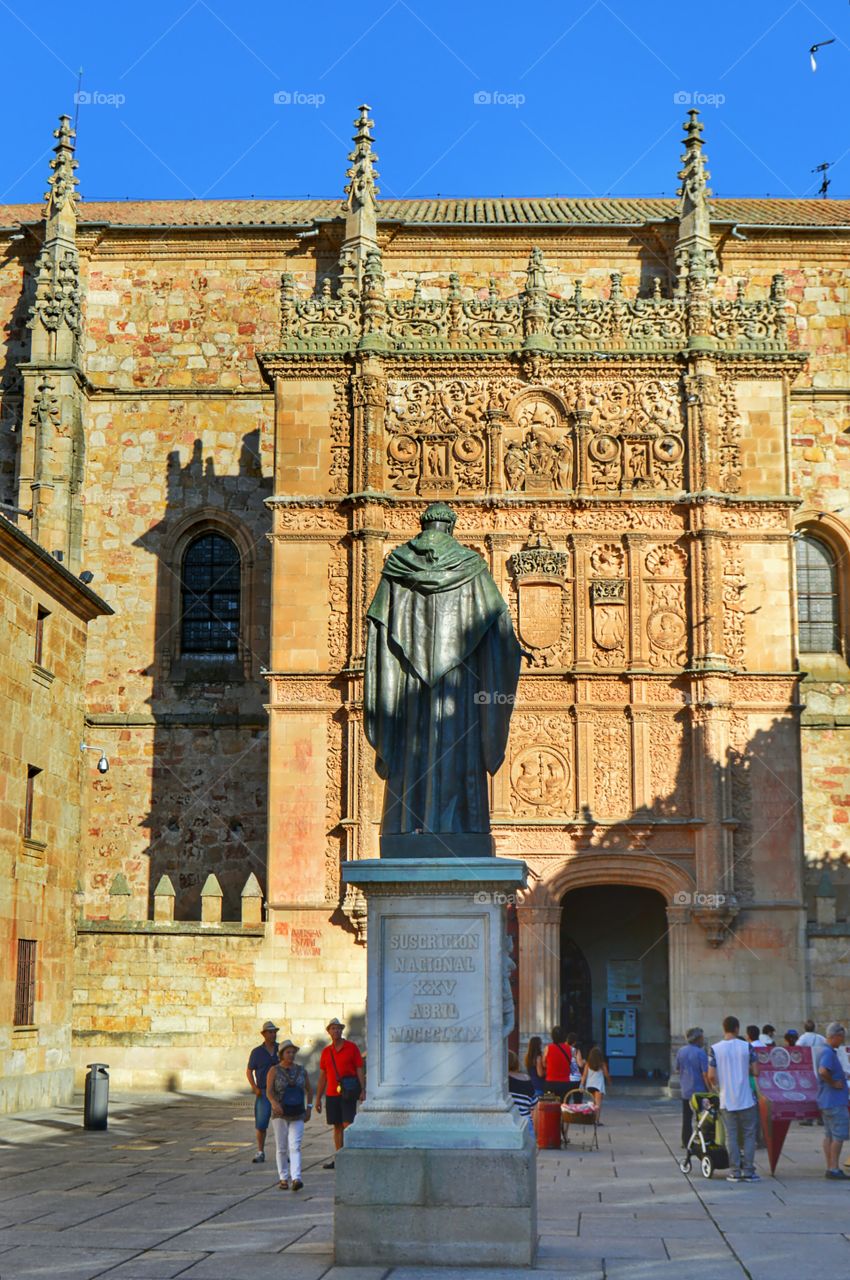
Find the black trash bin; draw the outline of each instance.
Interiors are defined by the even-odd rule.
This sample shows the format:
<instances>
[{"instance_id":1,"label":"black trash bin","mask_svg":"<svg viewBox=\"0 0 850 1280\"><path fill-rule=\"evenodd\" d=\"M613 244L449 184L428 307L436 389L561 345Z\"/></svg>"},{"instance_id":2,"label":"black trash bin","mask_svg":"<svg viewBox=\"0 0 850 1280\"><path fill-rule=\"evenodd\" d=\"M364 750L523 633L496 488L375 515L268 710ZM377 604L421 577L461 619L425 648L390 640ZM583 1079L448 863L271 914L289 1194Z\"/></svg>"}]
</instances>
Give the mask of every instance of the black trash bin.
<instances>
[{"instance_id":1,"label":"black trash bin","mask_svg":"<svg viewBox=\"0 0 850 1280\"><path fill-rule=\"evenodd\" d=\"M84 1128L94 1130L107 1130L109 1086L108 1064L93 1063L88 1065L88 1073L85 1084Z\"/></svg>"}]
</instances>

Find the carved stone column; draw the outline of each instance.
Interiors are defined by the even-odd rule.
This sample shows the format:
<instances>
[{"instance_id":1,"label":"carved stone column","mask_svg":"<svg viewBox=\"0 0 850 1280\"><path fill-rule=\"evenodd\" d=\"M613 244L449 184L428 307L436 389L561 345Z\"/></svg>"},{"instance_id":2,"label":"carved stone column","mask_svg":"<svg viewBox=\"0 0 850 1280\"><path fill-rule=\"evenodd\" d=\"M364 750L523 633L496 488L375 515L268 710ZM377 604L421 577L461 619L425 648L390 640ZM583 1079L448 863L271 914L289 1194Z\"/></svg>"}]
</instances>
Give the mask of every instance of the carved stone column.
<instances>
[{"instance_id":1,"label":"carved stone column","mask_svg":"<svg viewBox=\"0 0 850 1280\"><path fill-rule=\"evenodd\" d=\"M728 682L721 678L703 681L700 693L701 703L691 709L693 728L693 774L695 813L703 822L695 831L694 840L699 911L697 917L705 929L712 945L719 946L737 910L734 883L733 833L735 825L731 808L731 789L728 774L729 721Z\"/></svg>"},{"instance_id":2,"label":"carved stone column","mask_svg":"<svg viewBox=\"0 0 850 1280\"><path fill-rule=\"evenodd\" d=\"M644 612L644 598L642 590L642 581L643 555L647 544L651 539L644 534L629 533L625 535L628 561L629 593L629 648L630 664L631 668L646 669L649 664L648 648Z\"/></svg>"},{"instance_id":3,"label":"carved stone column","mask_svg":"<svg viewBox=\"0 0 850 1280\"><path fill-rule=\"evenodd\" d=\"M546 1035L559 1018L561 977L560 970L560 933L561 909L558 905L539 906L519 904L517 908L519 932L519 1011L520 1045L523 1050L531 1035Z\"/></svg>"},{"instance_id":4,"label":"carved stone column","mask_svg":"<svg viewBox=\"0 0 850 1280\"><path fill-rule=\"evenodd\" d=\"M670 1018L671 1072L677 1051L685 1041L685 1032L692 1023L690 1011L691 1001L688 982L689 964L688 957L691 909L687 904L667 905L666 911L668 926L669 1004Z\"/></svg>"},{"instance_id":5,"label":"carved stone column","mask_svg":"<svg viewBox=\"0 0 850 1280\"><path fill-rule=\"evenodd\" d=\"M591 814L593 810L594 795L593 790L593 764L591 711L586 707L576 705L570 709L576 725L576 773L575 780L576 802L576 812L581 819L583 814Z\"/></svg>"},{"instance_id":6,"label":"carved stone column","mask_svg":"<svg viewBox=\"0 0 850 1280\"><path fill-rule=\"evenodd\" d=\"M724 534L721 528L721 510L715 502L702 500L690 507L691 567L692 665L697 670L728 670L729 665L723 651L723 572Z\"/></svg>"},{"instance_id":7,"label":"carved stone column","mask_svg":"<svg viewBox=\"0 0 850 1280\"><path fill-rule=\"evenodd\" d=\"M576 424L576 472L577 480L576 491L578 496L588 496L592 491L588 453L588 444L592 433L591 418L591 411L587 409L577 409L575 414Z\"/></svg>"},{"instance_id":8,"label":"carved stone column","mask_svg":"<svg viewBox=\"0 0 850 1280\"><path fill-rule=\"evenodd\" d=\"M586 549L589 544L595 540L595 534L571 534L567 540L573 553L575 598L574 607L575 663L576 670L593 670L592 655L591 616Z\"/></svg>"},{"instance_id":9,"label":"carved stone column","mask_svg":"<svg viewBox=\"0 0 850 1280\"><path fill-rule=\"evenodd\" d=\"M29 335L29 359L18 362L23 394L16 505L33 511L28 533L52 554L57 554L74 573L81 567L83 466L85 457L83 380L81 361L83 302L76 237L77 225L74 134L69 117L61 115L45 202L42 247L35 265L34 294L27 324Z\"/></svg>"},{"instance_id":10,"label":"carved stone column","mask_svg":"<svg viewBox=\"0 0 850 1280\"><path fill-rule=\"evenodd\" d=\"M701 357L692 361L690 371L684 378L690 461L690 482L692 490L717 492L720 488L720 445L719 418L720 388L713 361Z\"/></svg>"},{"instance_id":11,"label":"carved stone column","mask_svg":"<svg viewBox=\"0 0 850 1280\"><path fill-rule=\"evenodd\" d=\"M355 493L383 491L385 483L384 472L384 422L386 407L387 386L381 361L373 356L361 360L359 373L352 378L354 415L353 452L353 485Z\"/></svg>"},{"instance_id":12,"label":"carved stone column","mask_svg":"<svg viewBox=\"0 0 850 1280\"><path fill-rule=\"evenodd\" d=\"M632 794L635 811L651 809L654 801L650 763L651 752L650 725L652 714L648 709L633 706L627 709L627 717L630 723L632 742Z\"/></svg>"},{"instance_id":13,"label":"carved stone column","mask_svg":"<svg viewBox=\"0 0 850 1280\"><path fill-rule=\"evenodd\" d=\"M362 681L359 676L348 680L348 697L344 706L343 735L343 793L340 806L344 861L356 860L360 855L359 840L361 829L361 800L359 782L362 765L361 748L365 743L363 731Z\"/></svg>"},{"instance_id":14,"label":"carved stone column","mask_svg":"<svg viewBox=\"0 0 850 1280\"><path fill-rule=\"evenodd\" d=\"M487 451L487 493L492 494L501 494L504 490L503 449L503 425L505 421L509 421L509 416L503 410L489 409L485 415L488 446Z\"/></svg>"},{"instance_id":15,"label":"carved stone column","mask_svg":"<svg viewBox=\"0 0 850 1280\"><path fill-rule=\"evenodd\" d=\"M383 529L367 526L365 522L370 519L370 512L366 511L356 514L360 527L353 532L354 550L351 558L352 570L351 599L351 653L349 666L361 667L365 659L366 629L366 613L379 580L383 559L383 549L386 535Z\"/></svg>"}]
</instances>

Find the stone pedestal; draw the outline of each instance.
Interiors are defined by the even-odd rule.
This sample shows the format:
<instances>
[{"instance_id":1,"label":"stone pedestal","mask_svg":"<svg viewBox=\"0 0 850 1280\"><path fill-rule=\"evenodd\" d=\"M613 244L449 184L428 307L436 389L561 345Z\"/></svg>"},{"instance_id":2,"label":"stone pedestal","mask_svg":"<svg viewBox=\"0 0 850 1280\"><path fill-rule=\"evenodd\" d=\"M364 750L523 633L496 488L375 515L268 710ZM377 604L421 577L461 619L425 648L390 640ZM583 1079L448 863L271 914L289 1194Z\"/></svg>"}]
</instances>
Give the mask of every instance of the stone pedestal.
<instances>
[{"instance_id":1,"label":"stone pedestal","mask_svg":"<svg viewBox=\"0 0 850 1280\"><path fill-rule=\"evenodd\" d=\"M336 1262L351 1265L529 1265L536 1250L536 1148L528 1126L521 1122L508 1097L505 1030L506 964L505 895L525 885L525 864L501 858L441 858L364 860L343 866L345 882L360 886L368 902L367 1098L337 1157L334 1237Z\"/></svg>"}]
</instances>

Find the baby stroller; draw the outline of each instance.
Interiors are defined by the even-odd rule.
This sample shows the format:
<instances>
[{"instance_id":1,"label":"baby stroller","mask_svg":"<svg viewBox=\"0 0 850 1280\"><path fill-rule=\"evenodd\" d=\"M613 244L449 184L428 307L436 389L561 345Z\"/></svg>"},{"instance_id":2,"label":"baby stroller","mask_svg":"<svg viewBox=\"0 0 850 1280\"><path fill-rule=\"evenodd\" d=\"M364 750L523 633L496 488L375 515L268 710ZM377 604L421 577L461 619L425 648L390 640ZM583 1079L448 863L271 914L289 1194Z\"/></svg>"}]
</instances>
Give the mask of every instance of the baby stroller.
<instances>
[{"instance_id":1,"label":"baby stroller","mask_svg":"<svg viewBox=\"0 0 850 1280\"><path fill-rule=\"evenodd\" d=\"M692 1112L692 1132L685 1153L678 1163L681 1171L686 1174L691 1171L693 1157L698 1158L702 1175L710 1179L715 1169L729 1169L729 1153L724 1143L725 1135L719 1112L719 1096L714 1093L694 1093L690 1101Z\"/></svg>"}]
</instances>

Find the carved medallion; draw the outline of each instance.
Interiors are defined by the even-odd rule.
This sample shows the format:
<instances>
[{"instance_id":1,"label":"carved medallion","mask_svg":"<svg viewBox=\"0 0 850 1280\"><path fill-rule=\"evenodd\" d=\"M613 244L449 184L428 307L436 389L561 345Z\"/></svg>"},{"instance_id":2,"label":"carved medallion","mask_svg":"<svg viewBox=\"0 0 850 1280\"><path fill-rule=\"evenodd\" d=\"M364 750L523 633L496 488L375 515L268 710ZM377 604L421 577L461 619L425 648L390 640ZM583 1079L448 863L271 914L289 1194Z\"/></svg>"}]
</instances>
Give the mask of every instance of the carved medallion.
<instances>
[{"instance_id":1,"label":"carved medallion","mask_svg":"<svg viewBox=\"0 0 850 1280\"><path fill-rule=\"evenodd\" d=\"M647 620L647 633L651 643L660 649L667 651L678 650L684 642L686 634L686 627L684 617L670 609L658 609L651 613Z\"/></svg>"},{"instance_id":2,"label":"carved medallion","mask_svg":"<svg viewBox=\"0 0 850 1280\"><path fill-rule=\"evenodd\" d=\"M544 806L566 811L570 773L568 762L562 754L547 746L534 745L523 750L512 761L511 778L513 790L522 801L533 806Z\"/></svg>"}]
</instances>

